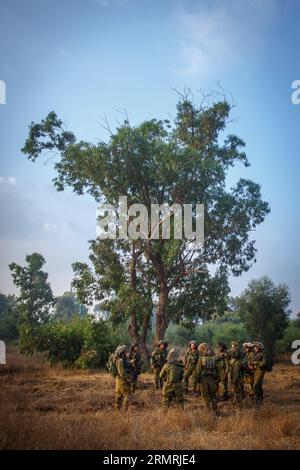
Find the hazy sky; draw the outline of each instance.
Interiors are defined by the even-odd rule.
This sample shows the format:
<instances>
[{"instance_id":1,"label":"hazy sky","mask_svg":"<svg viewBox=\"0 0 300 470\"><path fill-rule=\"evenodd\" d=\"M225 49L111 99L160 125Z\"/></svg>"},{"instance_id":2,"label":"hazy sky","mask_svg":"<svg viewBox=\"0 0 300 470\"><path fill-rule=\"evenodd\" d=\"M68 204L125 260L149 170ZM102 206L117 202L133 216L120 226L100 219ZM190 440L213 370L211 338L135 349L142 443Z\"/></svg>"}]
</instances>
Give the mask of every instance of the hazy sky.
<instances>
[{"instance_id":1,"label":"hazy sky","mask_svg":"<svg viewBox=\"0 0 300 470\"><path fill-rule=\"evenodd\" d=\"M230 0L225 1L127 0L0 0L0 80L5 81L7 90L6 104L0 106L0 292L15 292L7 264L13 261L24 263L25 255L34 251L41 252L48 262L45 266L54 292L58 295L69 289L72 277L71 262L88 260L88 240L95 237L96 205L90 197L73 195L70 189L62 194L55 191L51 181L54 176L53 162L41 159L33 165L21 152L30 122L39 120L54 109L77 137L92 141L108 137L100 125L101 116L106 114L113 127L117 119L122 120L120 109L126 108L132 124L155 117L164 119L174 115L177 97L172 88L182 90L185 85L193 90L196 99L201 89L216 89L219 81L228 97L236 104L231 117L239 118L229 126L228 132L237 134L247 142L246 151L251 164L249 170L239 166L231 172L229 182L234 182L241 176L249 177L262 185L263 198L270 203L272 212L254 235L257 241L257 262L249 272L231 280L232 295L238 295L251 279L267 274L277 283L284 282L291 288L293 314L300 310L299 187L299 151L300 105L291 104L292 82L300 77L300 71L297 47L300 42L300 0Z\"/></svg>"}]
</instances>

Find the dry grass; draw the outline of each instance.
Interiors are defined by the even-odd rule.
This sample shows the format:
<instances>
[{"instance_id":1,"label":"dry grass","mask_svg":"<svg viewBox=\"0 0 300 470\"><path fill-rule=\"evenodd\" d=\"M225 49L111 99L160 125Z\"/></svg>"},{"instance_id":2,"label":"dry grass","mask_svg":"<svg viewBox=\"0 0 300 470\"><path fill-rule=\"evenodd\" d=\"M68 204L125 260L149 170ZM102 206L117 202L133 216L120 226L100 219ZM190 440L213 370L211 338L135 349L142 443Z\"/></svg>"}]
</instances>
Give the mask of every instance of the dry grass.
<instances>
[{"instance_id":1,"label":"dry grass","mask_svg":"<svg viewBox=\"0 0 300 470\"><path fill-rule=\"evenodd\" d=\"M265 403L261 409L253 409L246 402L243 411L235 411L230 403L220 403L221 418L214 418L208 414L200 398L188 397L185 411L173 410L164 415L160 405L161 398L159 393L154 391L152 376L144 373L141 378L140 388L134 398L130 411L125 415L113 412L114 390L114 381L106 372L66 371L60 368L50 368L36 359L28 359L20 355L16 349L10 349L7 356L8 364L0 369L0 418L1 422L0 435L0 449L183 449L300 449L300 367L293 366L286 361L276 365L273 372L266 374L265 387Z\"/></svg>"}]
</instances>

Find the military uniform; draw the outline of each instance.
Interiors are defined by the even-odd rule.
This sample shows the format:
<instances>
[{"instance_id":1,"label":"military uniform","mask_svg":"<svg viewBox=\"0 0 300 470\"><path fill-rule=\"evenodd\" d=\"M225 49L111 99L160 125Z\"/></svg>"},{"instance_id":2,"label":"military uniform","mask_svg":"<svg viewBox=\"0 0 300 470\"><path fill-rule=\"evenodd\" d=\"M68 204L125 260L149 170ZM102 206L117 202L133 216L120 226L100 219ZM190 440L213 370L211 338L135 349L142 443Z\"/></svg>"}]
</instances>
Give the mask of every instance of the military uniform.
<instances>
[{"instance_id":1,"label":"military uniform","mask_svg":"<svg viewBox=\"0 0 300 470\"><path fill-rule=\"evenodd\" d=\"M253 388L254 382L254 370L250 366L254 359L253 344L251 343L245 343L244 342L243 347L245 351L244 360L245 365L244 370L244 382L246 385L248 392L249 396L253 401L254 392Z\"/></svg>"},{"instance_id":2,"label":"military uniform","mask_svg":"<svg viewBox=\"0 0 300 470\"><path fill-rule=\"evenodd\" d=\"M229 370L233 400L234 405L241 406L242 402L243 394L243 360L240 351L237 349L231 349L228 351L229 355Z\"/></svg>"},{"instance_id":3,"label":"military uniform","mask_svg":"<svg viewBox=\"0 0 300 470\"><path fill-rule=\"evenodd\" d=\"M217 380L218 390L220 394L220 398L223 400L227 400L228 396L228 385L229 363L229 356L227 351L224 347L224 349L219 349L216 355L217 365Z\"/></svg>"},{"instance_id":4,"label":"military uniform","mask_svg":"<svg viewBox=\"0 0 300 470\"><path fill-rule=\"evenodd\" d=\"M198 362L199 357L199 353L197 349L197 344L195 349L194 350L191 348L191 344L196 344L196 342L191 341L185 355L185 359L184 380L183 378L185 392L188 393L188 388L190 376L192 378L192 382L193 392L196 392L197 382L195 374L195 369Z\"/></svg>"},{"instance_id":5,"label":"military uniform","mask_svg":"<svg viewBox=\"0 0 300 470\"><path fill-rule=\"evenodd\" d=\"M118 410L123 407L125 411L128 409L129 402L131 397L132 390L131 385L132 376L131 367L129 362L126 358L123 350L119 354L117 347L116 353L117 357L115 363L117 373L116 377L115 398L115 408Z\"/></svg>"},{"instance_id":6,"label":"military uniform","mask_svg":"<svg viewBox=\"0 0 300 470\"><path fill-rule=\"evenodd\" d=\"M167 363L163 367L159 375L160 379L164 382L162 391L164 408L168 409L172 403L177 404L183 408L184 403L183 392L182 380L184 375L184 366L182 362L178 360L179 352L175 347L168 353L167 359Z\"/></svg>"},{"instance_id":7,"label":"military uniform","mask_svg":"<svg viewBox=\"0 0 300 470\"><path fill-rule=\"evenodd\" d=\"M267 358L265 352L263 351L263 347L262 343L255 343L254 346L259 345L260 350L255 353L253 360L252 365L251 365L254 371L254 379L253 388L255 400L256 404L261 404L263 400L263 388L262 386L265 373L265 370L267 366Z\"/></svg>"},{"instance_id":8,"label":"military uniform","mask_svg":"<svg viewBox=\"0 0 300 470\"><path fill-rule=\"evenodd\" d=\"M209 349L205 342L199 345L199 353L200 353L197 365L195 371L195 375L198 381L201 385L201 394L206 405L209 411L214 411L212 412L217 413L216 382L217 373L216 358L209 351Z\"/></svg>"},{"instance_id":9,"label":"military uniform","mask_svg":"<svg viewBox=\"0 0 300 470\"><path fill-rule=\"evenodd\" d=\"M160 373L165 363L166 363L168 352L167 348L162 349L158 346L152 353L150 360L151 365L153 369L155 382L156 389L162 389L163 383L162 379L160 377Z\"/></svg>"},{"instance_id":10,"label":"military uniform","mask_svg":"<svg viewBox=\"0 0 300 470\"><path fill-rule=\"evenodd\" d=\"M134 349L135 345L131 348L129 356L129 361L132 367L133 371L133 379L131 385L132 391L134 394L137 386L138 378L139 374L140 375L143 363L141 354L139 351L135 351Z\"/></svg>"}]
</instances>

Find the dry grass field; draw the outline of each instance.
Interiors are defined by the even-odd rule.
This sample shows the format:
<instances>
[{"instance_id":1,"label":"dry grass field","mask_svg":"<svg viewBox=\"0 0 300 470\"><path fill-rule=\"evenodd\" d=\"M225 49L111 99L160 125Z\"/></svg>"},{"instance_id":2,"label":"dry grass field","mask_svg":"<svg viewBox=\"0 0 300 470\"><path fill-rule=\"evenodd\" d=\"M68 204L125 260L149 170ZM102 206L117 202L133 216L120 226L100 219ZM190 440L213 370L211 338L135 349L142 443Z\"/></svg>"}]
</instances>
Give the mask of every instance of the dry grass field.
<instances>
[{"instance_id":1,"label":"dry grass field","mask_svg":"<svg viewBox=\"0 0 300 470\"><path fill-rule=\"evenodd\" d=\"M130 411L126 414L117 413L113 410L114 392L114 380L106 372L67 370L57 367L51 368L36 359L31 359L21 356L14 347L7 352L7 366L0 366L0 449L148 449L284 449L300 449L300 366L293 366L287 361L276 365L272 373L266 374L265 387L265 403L260 409L253 409L246 400L243 411L235 411L230 402L220 404L221 418L215 418L207 412L200 398L188 396L185 411L172 410L165 414L160 407L161 395L154 390L151 374L142 374L140 381L140 388L134 397Z\"/></svg>"}]
</instances>

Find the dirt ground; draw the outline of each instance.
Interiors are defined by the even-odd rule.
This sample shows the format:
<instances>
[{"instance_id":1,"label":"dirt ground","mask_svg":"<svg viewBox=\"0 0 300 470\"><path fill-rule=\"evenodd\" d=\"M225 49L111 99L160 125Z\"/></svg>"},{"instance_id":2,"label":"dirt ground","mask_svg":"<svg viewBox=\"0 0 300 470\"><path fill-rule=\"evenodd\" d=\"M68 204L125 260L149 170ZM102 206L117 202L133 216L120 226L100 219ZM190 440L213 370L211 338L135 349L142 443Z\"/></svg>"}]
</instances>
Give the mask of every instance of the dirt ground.
<instances>
[{"instance_id":1,"label":"dirt ground","mask_svg":"<svg viewBox=\"0 0 300 470\"><path fill-rule=\"evenodd\" d=\"M101 371L91 371L65 370L59 367L51 368L36 358L27 358L20 355L15 347L7 351L7 365L0 367L0 449L100 449L105 450L128 449L170 449L300 449L300 366L293 366L289 361L283 361L275 365L274 370L266 374L265 383L265 401L263 406L257 409L245 400L243 411L236 411L230 402L219 404L221 417L215 418L208 413L201 399L188 395L184 411L174 409L165 414L162 410L160 393L155 391L151 373L141 374L139 388L134 397L130 410L127 414L118 413L113 410L114 396L114 380L108 373Z\"/></svg>"}]
</instances>

